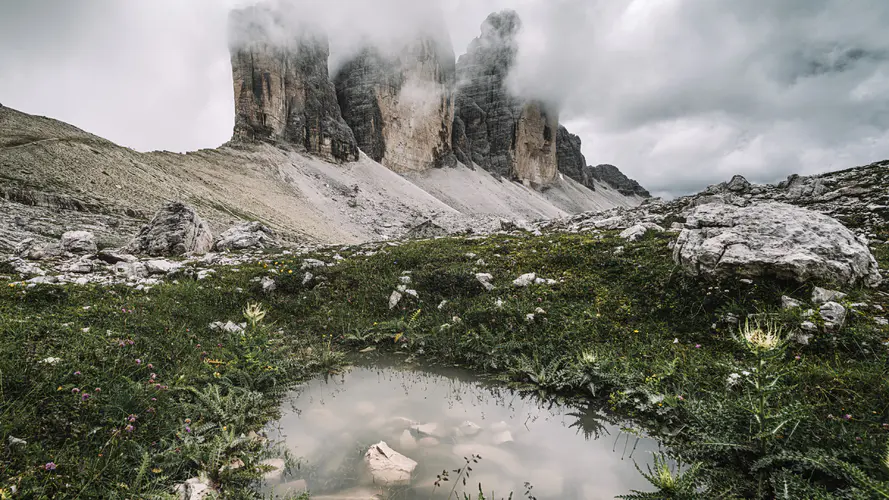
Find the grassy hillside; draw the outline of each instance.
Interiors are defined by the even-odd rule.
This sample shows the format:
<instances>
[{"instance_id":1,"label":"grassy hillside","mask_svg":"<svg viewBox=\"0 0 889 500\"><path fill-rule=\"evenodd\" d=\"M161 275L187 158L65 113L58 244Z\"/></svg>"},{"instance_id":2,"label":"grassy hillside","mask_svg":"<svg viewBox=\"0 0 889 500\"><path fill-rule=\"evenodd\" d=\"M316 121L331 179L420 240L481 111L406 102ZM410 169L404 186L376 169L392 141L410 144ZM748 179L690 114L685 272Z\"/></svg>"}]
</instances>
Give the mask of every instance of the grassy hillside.
<instances>
[{"instance_id":1,"label":"grassy hillside","mask_svg":"<svg viewBox=\"0 0 889 500\"><path fill-rule=\"evenodd\" d=\"M627 243L613 233L442 239L391 245L335 248L306 255L273 255L241 268L221 268L205 281L182 277L144 292L123 286L107 288L4 285L0 295L0 488L28 493L88 498L145 498L204 470L229 497L244 496L264 453L261 440L240 437L274 417L280 395L295 382L340 366L344 353L376 348L431 362L463 365L516 387L574 404L597 405L630 419L668 445L673 457L695 465L677 485L662 477L654 481L678 498L761 498L876 497L889 491L887 456L889 437L889 328L874 322L889 306L886 290L850 290L844 302L851 311L842 332L815 334L805 346L791 339L801 321L801 309L781 310L782 294L807 302L813 287L766 280L710 282L685 277L671 264L670 234L648 234L641 242ZM210 329L211 321L243 322L244 307L257 301L268 314L242 334ZM407 294L390 310L389 296L400 283L417 292L418 299ZM531 272L551 283L517 287L511 281ZM488 292L473 274L489 272L496 289ZM301 270L305 257L336 264L307 270ZM273 276L278 289L264 294L258 278ZM889 260L885 244L877 254L885 270Z\"/></svg>"}]
</instances>

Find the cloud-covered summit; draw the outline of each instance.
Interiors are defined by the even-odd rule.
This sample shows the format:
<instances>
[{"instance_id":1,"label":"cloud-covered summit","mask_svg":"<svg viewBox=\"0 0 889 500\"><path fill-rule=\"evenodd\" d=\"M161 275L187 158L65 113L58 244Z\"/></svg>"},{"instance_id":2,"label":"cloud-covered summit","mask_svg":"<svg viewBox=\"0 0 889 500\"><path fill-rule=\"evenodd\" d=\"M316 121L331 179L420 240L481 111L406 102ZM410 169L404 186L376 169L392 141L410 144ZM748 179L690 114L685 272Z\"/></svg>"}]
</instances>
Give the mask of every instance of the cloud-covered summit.
<instances>
[{"instance_id":1,"label":"cloud-covered summit","mask_svg":"<svg viewBox=\"0 0 889 500\"><path fill-rule=\"evenodd\" d=\"M583 139L583 151L591 164L612 163L656 194L682 194L741 173L753 181L774 181L794 172L807 173L843 168L889 157L889 30L889 4L881 0L745 0L635 0L628 2L577 0L292 0L293 10L329 32L332 70L369 39L381 44L425 27L445 25L457 55L462 54L489 13L513 8L522 19L517 60L510 82L517 93L560 103L562 121ZM233 121L227 19L229 9L254 3L249 0L135 0L127 3L108 0L31 0L0 5L0 103L26 111L55 117L136 149L188 150L219 145L230 137Z\"/></svg>"}]
</instances>

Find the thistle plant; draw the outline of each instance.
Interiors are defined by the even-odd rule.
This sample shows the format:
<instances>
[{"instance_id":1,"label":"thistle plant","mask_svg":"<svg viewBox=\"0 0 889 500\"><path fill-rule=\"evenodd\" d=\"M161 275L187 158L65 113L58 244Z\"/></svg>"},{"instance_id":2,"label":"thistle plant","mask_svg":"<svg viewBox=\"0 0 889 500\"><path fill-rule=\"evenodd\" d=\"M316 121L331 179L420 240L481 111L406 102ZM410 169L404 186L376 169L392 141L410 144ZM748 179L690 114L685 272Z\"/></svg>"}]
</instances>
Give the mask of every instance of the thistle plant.
<instances>
[{"instance_id":1,"label":"thistle plant","mask_svg":"<svg viewBox=\"0 0 889 500\"><path fill-rule=\"evenodd\" d=\"M262 322L267 312L263 309L261 304L257 303L248 303L243 312L244 317L249 323L252 328L256 328L256 326Z\"/></svg>"}]
</instances>

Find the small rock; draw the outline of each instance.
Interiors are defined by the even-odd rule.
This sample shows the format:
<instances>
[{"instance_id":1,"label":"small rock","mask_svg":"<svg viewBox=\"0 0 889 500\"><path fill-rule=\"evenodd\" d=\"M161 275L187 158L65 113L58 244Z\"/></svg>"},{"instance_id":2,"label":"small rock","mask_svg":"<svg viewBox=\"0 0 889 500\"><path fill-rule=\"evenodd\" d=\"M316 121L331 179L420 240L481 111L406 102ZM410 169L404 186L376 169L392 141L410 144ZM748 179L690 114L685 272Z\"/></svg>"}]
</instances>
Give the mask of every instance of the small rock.
<instances>
[{"instance_id":1,"label":"small rock","mask_svg":"<svg viewBox=\"0 0 889 500\"><path fill-rule=\"evenodd\" d=\"M81 259L74 261L68 263L61 268L62 272L74 273L83 274L91 273L94 269L94 264L90 259L86 258L81 258Z\"/></svg>"},{"instance_id":2,"label":"small rock","mask_svg":"<svg viewBox=\"0 0 889 500\"><path fill-rule=\"evenodd\" d=\"M389 298L389 302L388 302L390 310L396 307L401 300L403 296L400 292L396 291L393 291Z\"/></svg>"},{"instance_id":3,"label":"small rock","mask_svg":"<svg viewBox=\"0 0 889 500\"><path fill-rule=\"evenodd\" d=\"M788 296L784 295L781 299L782 308L786 310L787 309L792 309L801 307L801 302Z\"/></svg>"},{"instance_id":4,"label":"small rock","mask_svg":"<svg viewBox=\"0 0 889 500\"><path fill-rule=\"evenodd\" d=\"M177 269L181 265L166 260L157 259L153 260L144 261L145 268L149 275L163 275L168 274Z\"/></svg>"},{"instance_id":5,"label":"small rock","mask_svg":"<svg viewBox=\"0 0 889 500\"><path fill-rule=\"evenodd\" d=\"M418 463L409 458L393 450L383 440L369 448L365 455L365 462L375 482L386 486L407 485L410 483L411 475Z\"/></svg>"},{"instance_id":6,"label":"small rock","mask_svg":"<svg viewBox=\"0 0 889 500\"><path fill-rule=\"evenodd\" d=\"M889 319L888 319L884 317L874 317L874 322L879 326L885 326L889 325Z\"/></svg>"},{"instance_id":7,"label":"small rock","mask_svg":"<svg viewBox=\"0 0 889 500\"><path fill-rule=\"evenodd\" d=\"M537 277L535 273L528 273L522 275L513 281L514 286L519 287L526 287L533 283Z\"/></svg>"},{"instance_id":8,"label":"small rock","mask_svg":"<svg viewBox=\"0 0 889 500\"><path fill-rule=\"evenodd\" d=\"M266 276L260 280L261 289L265 293L269 293L274 291L277 287L275 280L270 277Z\"/></svg>"},{"instance_id":9,"label":"small rock","mask_svg":"<svg viewBox=\"0 0 889 500\"><path fill-rule=\"evenodd\" d=\"M820 306L820 315L824 320L826 331L837 331L843 327L846 315L846 309L840 304L836 302L827 302Z\"/></svg>"},{"instance_id":10,"label":"small rock","mask_svg":"<svg viewBox=\"0 0 889 500\"><path fill-rule=\"evenodd\" d=\"M304 276L302 281L302 285L306 285L310 283L314 277L312 273L307 271Z\"/></svg>"},{"instance_id":11,"label":"small rock","mask_svg":"<svg viewBox=\"0 0 889 500\"><path fill-rule=\"evenodd\" d=\"M632 226L626 229L619 234L619 237L631 242L640 240L649 230L653 230L663 232L664 228L656 224L650 223L641 223Z\"/></svg>"},{"instance_id":12,"label":"small rock","mask_svg":"<svg viewBox=\"0 0 889 500\"><path fill-rule=\"evenodd\" d=\"M241 223L223 232L215 243L214 248L219 251L226 250L241 250L253 248L260 249L278 245L274 231L257 221Z\"/></svg>"},{"instance_id":13,"label":"small rock","mask_svg":"<svg viewBox=\"0 0 889 500\"><path fill-rule=\"evenodd\" d=\"M812 294L812 302L817 305L820 305L828 302L841 300L847 296L846 294L838 291L826 289L819 287L815 287Z\"/></svg>"},{"instance_id":14,"label":"small rock","mask_svg":"<svg viewBox=\"0 0 889 500\"><path fill-rule=\"evenodd\" d=\"M446 300L442 300L437 307L438 310L442 310L448 303L448 301Z\"/></svg>"},{"instance_id":15,"label":"small rock","mask_svg":"<svg viewBox=\"0 0 889 500\"><path fill-rule=\"evenodd\" d=\"M476 273L475 277L480 284L488 291L492 291L495 287L490 281L494 278L490 273Z\"/></svg>"},{"instance_id":16,"label":"small rock","mask_svg":"<svg viewBox=\"0 0 889 500\"><path fill-rule=\"evenodd\" d=\"M136 256L107 249L103 249L98 252L97 256L99 260L109 264L116 264L121 262L130 263L137 261Z\"/></svg>"},{"instance_id":17,"label":"small rock","mask_svg":"<svg viewBox=\"0 0 889 500\"><path fill-rule=\"evenodd\" d=\"M305 270L315 268L325 267L327 264L322 261L315 259L306 259L302 261L301 270Z\"/></svg>"}]
</instances>

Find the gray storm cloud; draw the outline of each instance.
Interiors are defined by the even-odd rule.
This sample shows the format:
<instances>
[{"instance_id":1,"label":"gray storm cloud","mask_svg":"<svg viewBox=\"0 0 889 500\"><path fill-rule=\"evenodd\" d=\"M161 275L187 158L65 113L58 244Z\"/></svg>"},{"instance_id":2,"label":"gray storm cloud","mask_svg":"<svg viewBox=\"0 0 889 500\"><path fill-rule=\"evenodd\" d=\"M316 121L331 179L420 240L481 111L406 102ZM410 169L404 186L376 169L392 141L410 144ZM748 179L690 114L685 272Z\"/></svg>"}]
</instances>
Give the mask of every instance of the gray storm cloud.
<instances>
[{"instance_id":1,"label":"gray storm cloud","mask_svg":"<svg viewBox=\"0 0 889 500\"><path fill-rule=\"evenodd\" d=\"M862 164L889 157L889 10L889 3L882 0L636 0L625 2L578 0L287 0L284 21L315 25L328 33L333 71L364 43L393 48L419 31L439 30L452 40L456 55L462 54L488 14L505 8L516 9L524 24L517 36L518 57L508 83L517 95L559 103L562 122L582 138L589 163L613 163L656 194L673 195L691 191L740 173L757 182L775 181L793 172L812 173ZM135 149L189 150L217 146L231 137L233 101L228 46L228 11L254 3L250 0L82 0L33 0L0 4L0 103L32 113L55 117Z\"/></svg>"}]
</instances>

